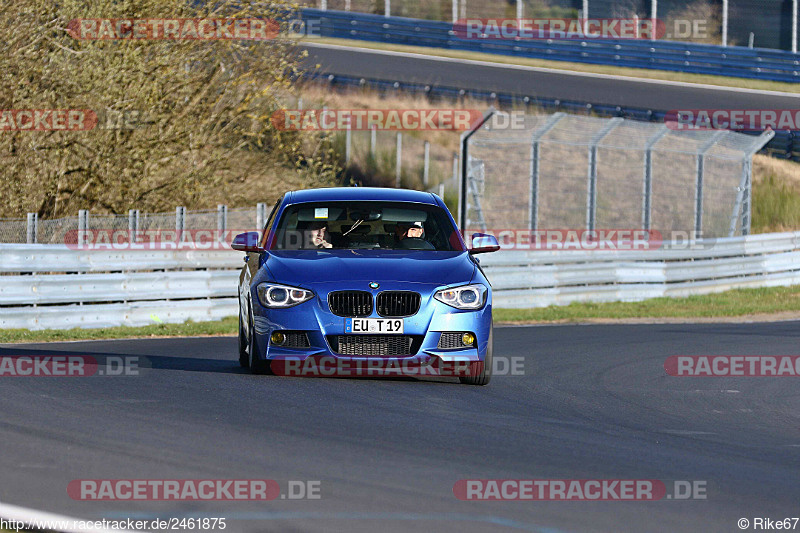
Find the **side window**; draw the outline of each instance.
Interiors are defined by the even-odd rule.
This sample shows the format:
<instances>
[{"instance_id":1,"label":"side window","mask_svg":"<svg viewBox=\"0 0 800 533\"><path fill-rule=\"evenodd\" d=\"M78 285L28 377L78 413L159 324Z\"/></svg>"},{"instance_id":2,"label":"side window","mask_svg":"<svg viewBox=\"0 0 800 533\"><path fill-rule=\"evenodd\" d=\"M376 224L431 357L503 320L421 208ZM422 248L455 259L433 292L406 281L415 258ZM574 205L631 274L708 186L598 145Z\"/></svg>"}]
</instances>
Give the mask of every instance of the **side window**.
<instances>
[{"instance_id":1,"label":"side window","mask_svg":"<svg viewBox=\"0 0 800 533\"><path fill-rule=\"evenodd\" d=\"M282 197L277 200L268 218L264 228L260 246L265 248L269 234L272 229L275 222L275 216L277 212L278 208L284 198Z\"/></svg>"}]
</instances>

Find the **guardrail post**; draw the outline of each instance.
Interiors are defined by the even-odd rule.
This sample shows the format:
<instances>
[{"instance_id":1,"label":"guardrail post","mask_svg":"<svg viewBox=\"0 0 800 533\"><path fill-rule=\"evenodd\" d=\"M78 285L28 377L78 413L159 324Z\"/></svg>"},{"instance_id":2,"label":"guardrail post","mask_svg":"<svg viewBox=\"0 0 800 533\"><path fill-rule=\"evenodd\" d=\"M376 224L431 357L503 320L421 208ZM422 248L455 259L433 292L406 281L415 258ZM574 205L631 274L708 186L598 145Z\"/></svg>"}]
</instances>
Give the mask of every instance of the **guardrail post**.
<instances>
[{"instance_id":1,"label":"guardrail post","mask_svg":"<svg viewBox=\"0 0 800 533\"><path fill-rule=\"evenodd\" d=\"M657 0L651 0L651 24L650 31L651 35L650 40L656 40L657 16L658 4Z\"/></svg>"},{"instance_id":2,"label":"guardrail post","mask_svg":"<svg viewBox=\"0 0 800 533\"><path fill-rule=\"evenodd\" d=\"M792 15L791 38L791 49L792 53L797 53L797 32L798 10L798 0L792 0Z\"/></svg>"},{"instance_id":3,"label":"guardrail post","mask_svg":"<svg viewBox=\"0 0 800 533\"><path fill-rule=\"evenodd\" d=\"M78 246L81 247L86 245L88 240L89 218L89 210L79 210L78 217Z\"/></svg>"},{"instance_id":4,"label":"guardrail post","mask_svg":"<svg viewBox=\"0 0 800 533\"><path fill-rule=\"evenodd\" d=\"M129 242L132 243L137 243L137 236L139 229L139 210L135 209L130 209L128 216Z\"/></svg>"},{"instance_id":5,"label":"guardrail post","mask_svg":"<svg viewBox=\"0 0 800 533\"><path fill-rule=\"evenodd\" d=\"M423 173L423 186L424 190L427 190L429 185L429 174L430 152L430 141L424 141L424 150Z\"/></svg>"},{"instance_id":6,"label":"guardrail post","mask_svg":"<svg viewBox=\"0 0 800 533\"><path fill-rule=\"evenodd\" d=\"M176 209L176 232L181 233L185 230L185 207L179 205Z\"/></svg>"},{"instance_id":7,"label":"guardrail post","mask_svg":"<svg viewBox=\"0 0 800 533\"><path fill-rule=\"evenodd\" d=\"M597 178L597 146L599 142L619 124L625 120L619 117L609 119L608 123L590 140L589 155L587 193L586 225L586 229L590 231L595 230L596 218Z\"/></svg>"},{"instance_id":8,"label":"guardrail post","mask_svg":"<svg viewBox=\"0 0 800 533\"><path fill-rule=\"evenodd\" d=\"M589 0L582 0L582 7L581 12L579 15L579 19L584 19L580 21L581 23L581 28L584 38L588 32L589 4Z\"/></svg>"},{"instance_id":9,"label":"guardrail post","mask_svg":"<svg viewBox=\"0 0 800 533\"><path fill-rule=\"evenodd\" d=\"M530 177L529 208L529 229L534 232L538 226L538 212L539 198L538 191L539 187L540 155L540 141L543 136L555 126L557 122L565 116L564 112L559 112L550 116L542 127L536 130L532 135L531 152Z\"/></svg>"},{"instance_id":10,"label":"guardrail post","mask_svg":"<svg viewBox=\"0 0 800 533\"><path fill-rule=\"evenodd\" d=\"M258 231L263 231L264 227L266 223L267 213L267 207L266 203L258 203L256 207L256 227Z\"/></svg>"},{"instance_id":11,"label":"guardrail post","mask_svg":"<svg viewBox=\"0 0 800 533\"><path fill-rule=\"evenodd\" d=\"M722 0L722 19L721 26L722 24L721 33L721 41L722 46L727 46L728 36L728 0Z\"/></svg>"},{"instance_id":12,"label":"guardrail post","mask_svg":"<svg viewBox=\"0 0 800 533\"><path fill-rule=\"evenodd\" d=\"M26 242L29 244L37 244L38 224L38 213L27 213L27 221Z\"/></svg>"},{"instance_id":13,"label":"guardrail post","mask_svg":"<svg viewBox=\"0 0 800 533\"><path fill-rule=\"evenodd\" d=\"M642 217L643 229L649 231L651 227L652 199L652 148L662 137L668 133L668 129L666 125L662 125L656 133L648 139L645 148L643 196Z\"/></svg>"},{"instance_id":14,"label":"guardrail post","mask_svg":"<svg viewBox=\"0 0 800 533\"><path fill-rule=\"evenodd\" d=\"M402 133L397 131L396 142L396 189L401 187L402 161Z\"/></svg>"},{"instance_id":15,"label":"guardrail post","mask_svg":"<svg viewBox=\"0 0 800 533\"><path fill-rule=\"evenodd\" d=\"M227 229L227 221L228 209L227 205L222 204L218 204L217 209L217 221L218 241L222 242L224 239L224 235Z\"/></svg>"}]
</instances>

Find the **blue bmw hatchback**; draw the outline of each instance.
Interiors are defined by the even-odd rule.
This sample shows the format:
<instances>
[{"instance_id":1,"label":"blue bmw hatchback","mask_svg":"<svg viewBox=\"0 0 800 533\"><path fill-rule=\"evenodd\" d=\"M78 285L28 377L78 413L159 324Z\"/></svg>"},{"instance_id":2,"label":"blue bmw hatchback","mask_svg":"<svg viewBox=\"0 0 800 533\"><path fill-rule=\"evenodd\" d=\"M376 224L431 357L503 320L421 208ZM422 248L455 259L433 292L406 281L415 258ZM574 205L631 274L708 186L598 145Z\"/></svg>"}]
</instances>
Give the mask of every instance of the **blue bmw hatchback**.
<instances>
[{"instance_id":1,"label":"blue bmw hatchback","mask_svg":"<svg viewBox=\"0 0 800 533\"><path fill-rule=\"evenodd\" d=\"M492 290L474 254L500 249L494 236L473 234L473 248L468 250L445 203L435 194L408 190L354 187L304 190L286 193L275 205L263 231L237 234L231 248L248 253L239 280L239 362L254 373L285 372L288 361L301 363L322 358L331 362L329 375L343 375L342 369L412 368L423 376L426 368L462 369L458 375L462 383L486 385L492 376Z\"/></svg>"}]
</instances>

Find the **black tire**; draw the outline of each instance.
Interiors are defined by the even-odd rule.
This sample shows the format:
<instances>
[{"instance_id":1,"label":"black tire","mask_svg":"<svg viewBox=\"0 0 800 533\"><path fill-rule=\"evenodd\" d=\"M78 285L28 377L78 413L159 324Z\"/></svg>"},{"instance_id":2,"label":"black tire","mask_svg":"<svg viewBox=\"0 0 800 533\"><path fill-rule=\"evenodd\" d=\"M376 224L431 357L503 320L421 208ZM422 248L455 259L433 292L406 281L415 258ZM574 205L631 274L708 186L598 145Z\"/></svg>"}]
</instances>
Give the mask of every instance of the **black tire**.
<instances>
[{"instance_id":1,"label":"black tire","mask_svg":"<svg viewBox=\"0 0 800 533\"><path fill-rule=\"evenodd\" d=\"M239 363L242 368L249 368L249 352L248 354L249 345L242 321L241 311L240 309L239 314L238 343Z\"/></svg>"},{"instance_id":2,"label":"black tire","mask_svg":"<svg viewBox=\"0 0 800 533\"><path fill-rule=\"evenodd\" d=\"M257 357L258 351L255 346L256 338L252 316L250 312L249 327L249 345L248 349L249 357L249 366L251 373L263 375L266 374L272 374L269 362L268 362Z\"/></svg>"},{"instance_id":3,"label":"black tire","mask_svg":"<svg viewBox=\"0 0 800 533\"><path fill-rule=\"evenodd\" d=\"M493 326L490 326L490 330L487 349L484 361L474 362L470 364L468 376L460 376L459 379L462 384L476 385L483 386L488 384L491 379L493 364Z\"/></svg>"}]
</instances>

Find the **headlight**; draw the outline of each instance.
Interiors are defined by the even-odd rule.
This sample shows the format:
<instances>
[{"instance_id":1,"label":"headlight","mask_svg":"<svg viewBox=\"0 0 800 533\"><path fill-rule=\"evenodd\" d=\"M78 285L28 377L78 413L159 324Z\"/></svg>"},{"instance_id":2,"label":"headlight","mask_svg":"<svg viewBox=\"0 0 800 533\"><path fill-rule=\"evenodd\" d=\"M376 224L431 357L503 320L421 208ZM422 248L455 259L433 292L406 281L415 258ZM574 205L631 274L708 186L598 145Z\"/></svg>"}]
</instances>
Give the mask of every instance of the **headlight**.
<instances>
[{"instance_id":1,"label":"headlight","mask_svg":"<svg viewBox=\"0 0 800 533\"><path fill-rule=\"evenodd\" d=\"M270 283L262 283L257 286L258 299L263 306L269 308L288 308L304 302L312 298L314 293L307 290L293 287Z\"/></svg>"},{"instance_id":2,"label":"headlight","mask_svg":"<svg viewBox=\"0 0 800 533\"><path fill-rule=\"evenodd\" d=\"M437 291L434 295L434 298L450 306L460 309L480 309L485 303L487 290L485 286L478 284L474 284Z\"/></svg>"}]
</instances>

